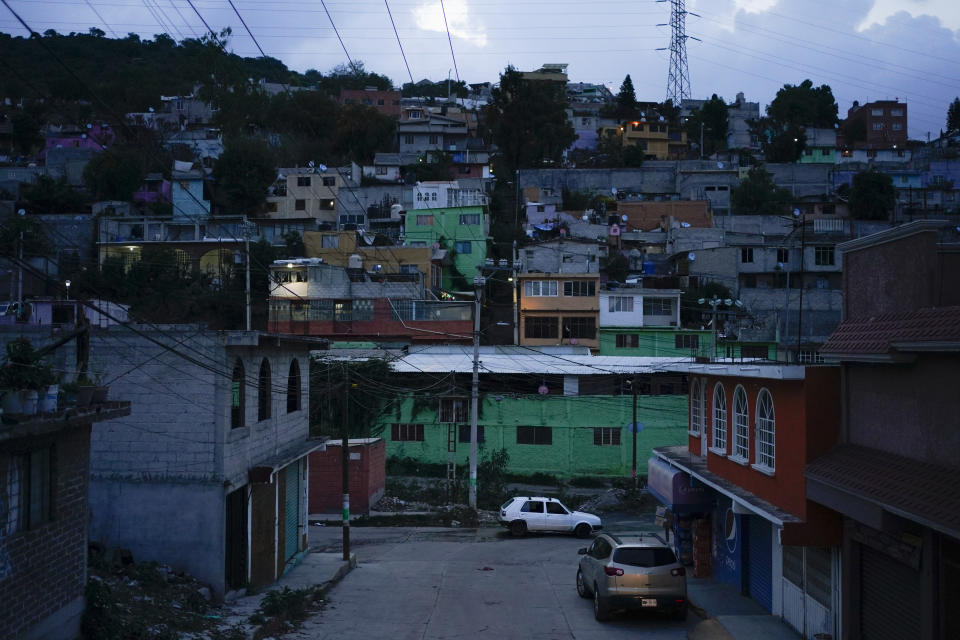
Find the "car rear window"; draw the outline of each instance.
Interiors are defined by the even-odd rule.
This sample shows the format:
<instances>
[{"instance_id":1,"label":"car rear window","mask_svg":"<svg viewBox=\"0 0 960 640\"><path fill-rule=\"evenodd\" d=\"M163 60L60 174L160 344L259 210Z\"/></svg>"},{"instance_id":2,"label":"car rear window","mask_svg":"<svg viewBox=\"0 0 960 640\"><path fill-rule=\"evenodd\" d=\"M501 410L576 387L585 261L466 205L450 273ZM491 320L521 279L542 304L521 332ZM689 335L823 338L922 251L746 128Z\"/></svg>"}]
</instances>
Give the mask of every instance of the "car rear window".
<instances>
[{"instance_id":1,"label":"car rear window","mask_svg":"<svg viewBox=\"0 0 960 640\"><path fill-rule=\"evenodd\" d=\"M656 567L668 565L677 562L675 554L671 549L663 547L622 547L615 551L613 560L615 563L639 567Z\"/></svg>"},{"instance_id":2,"label":"car rear window","mask_svg":"<svg viewBox=\"0 0 960 640\"><path fill-rule=\"evenodd\" d=\"M501 510L505 510L514 502L516 498L511 498L501 506Z\"/></svg>"}]
</instances>

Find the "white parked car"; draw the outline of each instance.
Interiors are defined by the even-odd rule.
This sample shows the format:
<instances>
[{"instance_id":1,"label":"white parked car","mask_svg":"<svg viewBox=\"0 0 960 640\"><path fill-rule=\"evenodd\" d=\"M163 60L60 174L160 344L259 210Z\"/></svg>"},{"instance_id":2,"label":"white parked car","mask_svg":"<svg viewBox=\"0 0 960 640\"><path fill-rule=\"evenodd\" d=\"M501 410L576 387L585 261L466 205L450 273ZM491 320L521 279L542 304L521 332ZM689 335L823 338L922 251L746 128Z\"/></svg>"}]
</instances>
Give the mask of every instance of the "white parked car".
<instances>
[{"instance_id":1,"label":"white parked car","mask_svg":"<svg viewBox=\"0 0 960 640\"><path fill-rule=\"evenodd\" d=\"M530 531L552 531L573 533L579 537L585 538L595 531L602 529L601 519L595 515L568 509L558 499L543 497L513 497L502 505L498 519L501 525L507 527L512 535L521 536Z\"/></svg>"}]
</instances>

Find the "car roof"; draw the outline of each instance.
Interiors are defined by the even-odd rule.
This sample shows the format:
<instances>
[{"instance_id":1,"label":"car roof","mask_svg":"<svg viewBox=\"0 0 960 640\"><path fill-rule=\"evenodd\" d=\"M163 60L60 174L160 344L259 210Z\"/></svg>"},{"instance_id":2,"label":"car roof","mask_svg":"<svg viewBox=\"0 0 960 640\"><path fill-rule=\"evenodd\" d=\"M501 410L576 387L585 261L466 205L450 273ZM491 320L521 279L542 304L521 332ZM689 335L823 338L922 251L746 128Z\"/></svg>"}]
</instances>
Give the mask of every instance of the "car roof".
<instances>
[{"instance_id":1,"label":"car roof","mask_svg":"<svg viewBox=\"0 0 960 640\"><path fill-rule=\"evenodd\" d=\"M616 534L604 531L601 535L608 537L619 546L633 546L656 547L669 547L668 543L658 534L645 532Z\"/></svg>"},{"instance_id":2,"label":"car roof","mask_svg":"<svg viewBox=\"0 0 960 640\"><path fill-rule=\"evenodd\" d=\"M516 496L512 499L517 500L535 500L551 502L560 502L559 499L555 498L535 496Z\"/></svg>"}]
</instances>

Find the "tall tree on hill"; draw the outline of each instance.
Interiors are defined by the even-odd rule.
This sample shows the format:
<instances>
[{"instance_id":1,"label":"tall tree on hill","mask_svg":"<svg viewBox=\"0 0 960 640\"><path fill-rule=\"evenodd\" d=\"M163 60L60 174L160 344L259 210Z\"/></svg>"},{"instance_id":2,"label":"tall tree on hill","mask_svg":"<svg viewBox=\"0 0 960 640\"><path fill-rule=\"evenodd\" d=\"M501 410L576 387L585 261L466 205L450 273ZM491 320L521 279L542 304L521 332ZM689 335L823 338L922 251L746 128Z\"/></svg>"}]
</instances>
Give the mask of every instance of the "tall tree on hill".
<instances>
[{"instance_id":1,"label":"tall tree on hill","mask_svg":"<svg viewBox=\"0 0 960 640\"><path fill-rule=\"evenodd\" d=\"M639 106L636 97L635 89L629 74L627 74L622 83L616 98L616 117L621 120L635 120L639 115Z\"/></svg>"},{"instance_id":2,"label":"tall tree on hill","mask_svg":"<svg viewBox=\"0 0 960 640\"><path fill-rule=\"evenodd\" d=\"M814 87L811 80L807 79L798 85L785 84L777 93L774 99L766 110L767 116L754 123L754 133L759 137L765 158L769 162L794 162L799 158L805 147L806 136L803 129L810 127L819 128L833 128L838 122L838 107L829 85Z\"/></svg>"},{"instance_id":3,"label":"tall tree on hill","mask_svg":"<svg viewBox=\"0 0 960 640\"><path fill-rule=\"evenodd\" d=\"M960 131L960 97L957 97L949 106L947 112L947 132L955 132Z\"/></svg>"},{"instance_id":4,"label":"tall tree on hill","mask_svg":"<svg viewBox=\"0 0 960 640\"><path fill-rule=\"evenodd\" d=\"M714 94L699 109L691 113L685 124L688 141L700 144L702 133L703 147L702 153L705 157L726 149L726 141L728 130L728 107L723 99Z\"/></svg>"},{"instance_id":5,"label":"tall tree on hill","mask_svg":"<svg viewBox=\"0 0 960 640\"><path fill-rule=\"evenodd\" d=\"M762 165L756 165L749 170L747 175L731 192L731 202L733 213L742 215L749 214L771 215L785 213L788 205L792 198L790 192L777 186L774 182L771 174L764 169Z\"/></svg>"},{"instance_id":6,"label":"tall tree on hill","mask_svg":"<svg viewBox=\"0 0 960 640\"><path fill-rule=\"evenodd\" d=\"M276 167L273 151L264 139L238 136L226 139L223 152L217 160L213 171L216 181L215 200L225 213L235 215L247 215L261 212L265 203L268 186L276 180Z\"/></svg>"},{"instance_id":7,"label":"tall tree on hill","mask_svg":"<svg viewBox=\"0 0 960 640\"><path fill-rule=\"evenodd\" d=\"M857 173L853 178L849 198L849 206L851 214L855 219L887 220L895 205L896 193L891 176L873 168Z\"/></svg>"},{"instance_id":8,"label":"tall tree on hill","mask_svg":"<svg viewBox=\"0 0 960 640\"><path fill-rule=\"evenodd\" d=\"M492 100L485 110L489 139L499 148L497 175L511 175L519 168L540 166L545 162L559 162L564 151L576 140L576 135L566 116L567 101L561 84L547 81L526 80L514 67L508 66L500 76L500 86L494 90Z\"/></svg>"}]
</instances>

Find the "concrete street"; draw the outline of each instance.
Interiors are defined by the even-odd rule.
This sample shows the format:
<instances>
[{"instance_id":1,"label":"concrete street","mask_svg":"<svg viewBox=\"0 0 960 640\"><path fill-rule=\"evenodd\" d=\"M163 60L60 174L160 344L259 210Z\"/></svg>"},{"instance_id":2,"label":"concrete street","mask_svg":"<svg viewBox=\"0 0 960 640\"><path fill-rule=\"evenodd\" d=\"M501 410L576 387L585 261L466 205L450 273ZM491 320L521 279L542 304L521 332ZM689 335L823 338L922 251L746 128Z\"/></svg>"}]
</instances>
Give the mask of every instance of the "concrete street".
<instances>
[{"instance_id":1,"label":"concrete street","mask_svg":"<svg viewBox=\"0 0 960 640\"><path fill-rule=\"evenodd\" d=\"M595 622L590 601L579 598L573 585L578 561L577 549L590 542L568 536L547 534L514 539L501 529L460 530L424 528L352 528L351 550L358 558L358 566L331 590L326 611L309 621L296 636L315 638L348 638L437 639L486 637L527 639L686 638L689 629L701 620L692 611L686 623L646 612L619 615L607 623ZM310 547L328 552L340 549L340 528L310 526ZM640 522L625 522L617 527L634 529Z\"/></svg>"}]
</instances>

